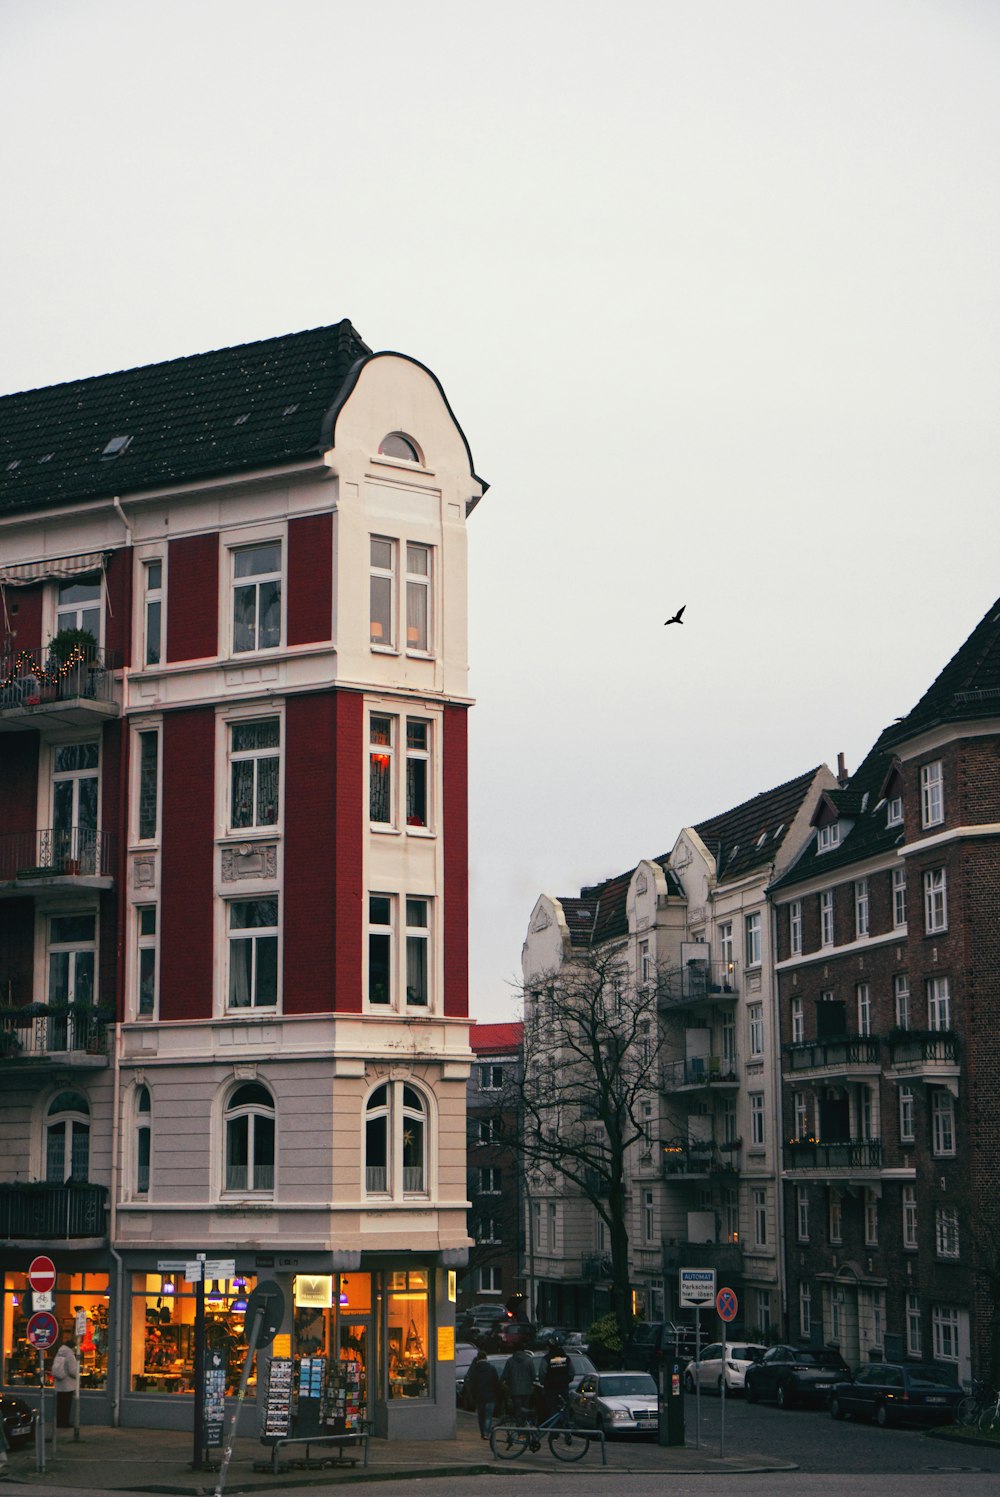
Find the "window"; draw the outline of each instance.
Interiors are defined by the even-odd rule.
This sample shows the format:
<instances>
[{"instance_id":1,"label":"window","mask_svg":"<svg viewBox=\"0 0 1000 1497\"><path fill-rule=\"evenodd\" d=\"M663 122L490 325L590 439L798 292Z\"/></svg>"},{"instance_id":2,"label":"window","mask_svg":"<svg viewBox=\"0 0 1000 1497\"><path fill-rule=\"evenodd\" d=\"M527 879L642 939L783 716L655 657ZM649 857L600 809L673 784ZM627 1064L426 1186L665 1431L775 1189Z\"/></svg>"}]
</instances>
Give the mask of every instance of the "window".
<instances>
[{"instance_id":1,"label":"window","mask_svg":"<svg viewBox=\"0 0 1000 1497\"><path fill-rule=\"evenodd\" d=\"M643 1242L654 1243L655 1237L654 1193L650 1190L644 1190L642 1194Z\"/></svg>"},{"instance_id":2,"label":"window","mask_svg":"<svg viewBox=\"0 0 1000 1497\"><path fill-rule=\"evenodd\" d=\"M737 1126L737 1115L735 1102L731 1100L725 1100L722 1108L723 1134L724 1142L733 1143L738 1139Z\"/></svg>"},{"instance_id":3,"label":"window","mask_svg":"<svg viewBox=\"0 0 1000 1497\"><path fill-rule=\"evenodd\" d=\"M938 1207L935 1214L935 1231L936 1253L939 1258L957 1259L959 1255L959 1223L957 1209Z\"/></svg>"},{"instance_id":4,"label":"window","mask_svg":"<svg viewBox=\"0 0 1000 1497\"><path fill-rule=\"evenodd\" d=\"M752 1207L754 1227L754 1240L756 1248L764 1248L767 1244L767 1194L764 1188L755 1188L752 1192Z\"/></svg>"},{"instance_id":5,"label":"window","mask_svg":"<svg viewBox=\"0 0 1000 1497\"><path fill-rule=\"evenodd\" d=\"M839 822L831 822L819 828L817 834L817 852L821 853L832 849L840 844L840 827Z\"/></svg>"},{"instance_id":6,"label":"window","mask_svg":"<svg viewBox=\"0 0 1000 1497\"><path fill-rule=\"evenodd\" d=\"M256 1081L239 1085L229 1099L224 1115L226 1145L225 1168L225 1188L226 1192L273 1194L275 1151L275 1108L273 1098L265 1086Z\"/></svg>"},{"instance_id":7,"label":"window","mask_svg":"<svg viewBox=\"0 0 1000 1497\"><path fill-rule=\"evenodd\" d=\"M96 919L93 914L51 916L48 923L48 974L47 993L48 1003L62 1011L49 1014L46 1029L46 1048L51 1051L71 1051L86 1048L89 1010L95 998Z\"/></svg>"},{"instance_id":8,"label":"window","mask_svg":"<svg viewBox=\"0 0 1000 1497\"><path fill-rule=\"evenodd\" d=\"M161 660L162 614L163 597L162 582L162 560L156 559L143 563L144 615L144 664L149 665L158 665Z\"/></svg>"},{"instance_id":9,"label":"window","mask_svg":"<svg viewBox=\"0 0 1000 1497\"><path fill-rule=\"evenodd\" d=\"M424 719L408 718L406 722L406 823L409 828L427 828L429 824L429 799L430 723Z\"/></svg>"},{"instance_id":10,"label":"window","mask_svg":"<svg viewBox=\"0 0 1000 1497\"><path fill-rule=\"evenodd\" d=\"M478 1143L488 1145L494 1143L498 1136L498 1125L495 1119L486 1118L478 1120Z\"/></svg>"},{"instance_id":11,"label":"window","mask_svg":"<svg viewBox=\"0 0 1000 1497\"><path fill-rule=\"evenodd\" d=\"M250 901L234 901L229 904L229 970L228 1003L230 1009L244 1009L258 1007L275 1007L278 997L278 898L264 898Z\"/></svg>"},{"instance_id":12,"label":"window","mask_svg":"<svg viewBox=\"0 0 1000 1497\"><path fill-rule=\"evenodd\" d=\"M855 934L858 939L866 937L870 934L870 908L868 879L855 880L854 887L855 923Z\"/></svg>"},{"instance_id":13,"label":"window","mask_svg":"<svg viewBox=\"0 0 1000 1497\"><path fill-rule=\"evenodd\" d=\"M886 824L889 827L902 824L903 820L903 801L901 793L890 797L888 801Z\"/></svg>"},{"instance_id":14,"label":"window","mask_svg":"<svg viewBox=\"0 0 1000 1497\"><path fill-rule=\"evenodd\" d=\"M387 538L372 536L370 540L370 644L377 649L395 649L394 621L395 613L396 566L396 541Z\"/></svg>"},{"instance_id":15,"label":"window","mask_svg":"<svg viewBox=\"0 0 1000 1497\"><path fill-rule=\"evenodd\" d=\"M809 1238L809 1198L808 1187L799 1184L796 1188L796 1221L797 1239L801 1242L807 1242Z\"/></svg>"},{"instance_id":16,"label":"window","mask_svg":"<svg viewBox=\"0 0 1000 1497\"><path fill-rule=\"evenodd\" d=\"M765 1140L764 1094L760 1092L750 1093L751 1144L758 1146L763 1145Z\"/></svg>"},{"instance_id":17,"label":"window","mask_svg":"<svg viewBox=\"0 0 1000 1497\"><path fill-rule=\"evenodd\" d=\"M369 898L369 928L368 949L369 959L368 982L368 1000L370 1004L391 1005L393 997L392 973L393 933L393 914L394 900L390 895L372 894Z\"/></svg>"},{"instance_id":18,"label":"window","mask_svg":"<svg viewBox=\"0 0 1000 1497\"><path fill-rule=\"evenodd\" d=\"M805 1092L798 1091L793 1094L794 1136L800 1140L809 1138L808 1109L808 1102Z\"/></svg>"},{"instance_id":19,"label":"window","mask_svg":"<svg viewBox=\"0 0 1000 1497\"><path fill-rule=\"evenodd\" d=\"M642 985L646 985L650 981L651 969L651 964L649 944L648 940L640 940L638 944L638 958L639 980Z\"/></svg>"},{"instance_id":20,"label":"window","mask_svg":"<svg viewBox=\"0 0 1000 1497\"><path fill-rule=\"evenodd\" d=\"M771 1325L771 1292L767 1290L756 1290L753 1295L756 1306L756 1324L760 1329L762 1335L766 1335Z\"/></svg>"},{"instance_id":21,"label":"window","mask_svg":"<svg viewBox=\"0 0 1000 1497\"><path fill-rule=\"evenodd\" d=\"M926 828L940 823L944 820L943 803L943 781L941 761L934 761L921 766L920 773L922 826Z\"/></svg>"},{"instance_id":22,"label":"window","mask_svg":"<svg viewBox=\"0 0 1000 1497\"><path fill-rule=\"evenodd\" d=\"M859 1036L871 1036L871 1018L872 1012L871 1008L870 985L867 982L856 984L857 1020L857 1031Z\"/></svg>"},{"instance_id":23,"label":"window","mask_svg":"<svg viewBox=\"0 0 1000 1497\"><path fill-rule=\"evenodd\" d=\"M831 1334L830 1339L838 1344L842 1335L845 1301L845 1294L843 1289L834 1284L830 1292L830 1322Z\"/></svg>"},{"instance_id":24,"label":"window","mask_svg":"<svg viewBox=\"0 0 1000 1497\"><path fill-rule=\"evenodd\" d=\"M803 1339L807 1340L811 1339L812 1321L812 1299L810 1287L807 1283L800 1283L799 1290L799 1306L800 1334Z\"/></svg>"},{"instance_id":25,"label":"window","mask_svg":"<svg viewBox=\"0 0 1000 1497\"><path fill-rule=\"evenodd\" d=\"M821 947L827 947L833 945L834 940L833 905L833 890L822 891L819 897Z\"/></svg>"},{"instance_id":26,"label":"window","mask_svg":"<svg viewBox=\"0 0 1000 1497\"><path fill-rule=\"evenodd\" d=\"M429 946L429 915L430 901L423 898L407 897L405 902L406 914L406 1001L409 1006L427 1007L429 1000L428 950Z\"/></svg>"},{"instance_id":27,"label":"window","mask_svg":"<svg viewBox=\"0 0 1000 1497\"><path fill-rule=\"evenodd\" d=\"M896 1026L901 1029L909 1029L911 1025L910 994L908 974L895 974L894 982L895 1018Z\"/></svg>"},{"instance_id":28,"label":"window","mask_svg":"<svg viewBox=\"0 0 1000 1497\"><path fill-rule=\"evenodd\" d=\"M926 989L928 1029L935 1031L950 1031L952 1026L950 998L950 982L947 976L927 979Z\"/></svg>"},{"instance_id":29,"label":"window","mask_svg":"<svg viewBox=\"0 0 1000 1497\"><path fill-rule=\"evenodd\" d=\"M233 553L233 653L253 652L276 648L281 645L281 579L282 549L280 541L275 540L238 548Z\"/></svg>"},{"instance_id":30,"label":"window","mask_svg":"<svg viewBox=\"0 0 1000 1497\"><path fill-rule=\"evenodd\" d=\"M431 548L425 545L408 543L406 547L407 574L406 579L406 608L407 652L429 653L431 636L431 614L430 610L431 586Z\"/></svg>"},{"instance_id":31,"label":"window","mask_svg":"<svg viewBox=\"0 0 1000 1497\"><path fill-rule=\"evenodd\" d=\"M912 1087L901 1085L899 1093L899 1127L901 1143L912 1143L915 1139L914 1091Z\"/></svg>"},{"instance_id":32,"label":"window","mask_svg":"<svg viewBox=\"0 0 1000 1497\"><path fill-rule=\"evenodd\" d=\"M100 645L101 635L102 611L101 603L102 587L101 572L83 574L57 583L56 602L56 633L66 630L85 630L92 634L96 643Z\"/></svg>"},{"instance_id":33,"label":"window","mask_svg":"<svg viewBox=\"0 0 1000 1497\"><path fill-rule=\"evenodd\" d=\"M902 1186L902 1243L904 1248L913 1249L918 1248L916 1192L914 1186Z\"/></svg>"},{"instance_id":34,"label":"window","mask_svg":"<svg viewBox=\"0 0 1000 1497\"><path fill-rule=\"evenodd\" d=\"M99 748L96 742L58 744L54 750L52 787L53 821L48 863L60 871L92 875L103 871L99 855L98 818L99 786Z\"/></svg>"},{"instance_id":35,"label":"window","mask_svg":"<svg viewBox=\"0 0 1000 1497\"><path fill-rule=\"evenodd\" d=\"M724 1240L731 1244L739 1244L739 1205L738 1192L735 1188L729 1187L724 1191L723 1206L723 1222Z\"/></svg>"},{"instance_id":36,"label":"window","mask_svg":"<svg viewBox=\"0 0 1000 1497\"><path fill-rule=\"evenodd\" d=\"M905 926L907 917L906 902L906 869L904 865L893 869L892 874L893 925L896 930Z\"/></svg>"},{"instance_id":37,"label":"window","mask_svg":"<svg viewBox=\"0 0 1000 1497\"><path fill-rule=\"evenodd\" d=\"M722 1017L721 1030L722 1056L727 1069L731 1070L735 1067L736 1055L736 1025L735 1014L727 1013Z\"/></svg>"},{"instance_id":38,"label":"window","mask_svg":"<svg viewBox=\"0 0 1000 1497\"><path fill-rule=\"evenodd\" d=\"M793 1043L801 1043L804 1039L804 1006L802 998L794 998L791 1005L791 1038Z\"/></svg>"},{"instance_id":39,"label":"window","mask_svg":"<svg viewBox=\"0 0 1000 1497\"><path fill-rule=\"evenodd\" d=\"M158 829L158 812L159 732L156 728L138 732L139 763L138 804L138 840L155 840Z\"/></svg>"},{"instance_id":40,"label":"window","mask_svg":"<svg viewBox=\"0 0 1000 1497\"><path fill-rule=\"evenodd\" d=\"M371 713L369 722L369 816L372 824L392 827L394 821L393 764L395 719L390 716Z\"/></svg>"},{"instance_id":41,"label":"window","mask_svg":"<svg viewBox=\"0 0 1000 1497\"><path fill-rule=\"evenodd\" d=\"M875 1138L874 1111L874 1095L872 1087L864 1082L858 1085L858 1123L861 1140L870 1141Z\"/></svg>"},{"instance_id":42,"label":"window","mask_svg":"<svg viewBox=\"0 0 1000 1497\"><path fill-rule=\"evenodd\" d=\"M935 1088L932 1093L931 1108L932 1132L932 1151L935 1156L951 1156L955 1154L955 1125L954 1100L949 1092L942 1088Z\"/></svg>"},{"instance_id":43,"label":"window","mask_svg":"<svg viewBox=\"0 0 1000 1497\"><path fill-rule=\"evenodd\" d=\"M790 955L801 954L803 948L802 915L802 905L801 900L794 900L789 907L789 933Z\"/></svg>"},{"instance_id":44,"label":"window","mask_svg":"<svg viewBox=\"0 0 1000 1497\"><path fill-rule=\"evenodd\" d=\"M156 1009L157 985L157 910L155 905L137 907L136 911L137 929L137 996L136 1013L139 1018L149 1018L154 1016Z\"/></svg>"},{"instance_id":45,"label":"window","mask_svg":"<svg viewBox=\"0 0 1000 1497\"><path fill-rule=\"evenodd\" d=\"M480 1090L485 1091L489 1090L498 1091L503 1090L505 1082L505 1071L503 1065L490 1063L480 1065L479 1069L480 1079Z\"/></svg>"},{"instance_id":46,"label":"window","mask_svg":"<svg viewBox=\"0 0 1000 1497\"><path fill-rule=\"evenodd\" d=\"M937 1360L958 1362L959 1358L959 1311L955 1306L935 1305L932 1310L933 1355Z\"/></svg>"},{"instance_id":47,"label":"window","mask_svg":"<svg viewBox=\"0 0 1000 1497\"><path fill-rule=\"evenodd\" d=\"M761 962L761 917L759 911L745 916L745 960L747 966L758 966Z\"/></svg>"},{"instance_id":48,"label":"window","mask_svg":"<svg viewBox=\"0 0 1000 1497\"><path fill-rule=\"evenodd\" d=\"M749 1044L749 1054L751 1058L763 1056L764 1051L764 1040L763 1007L761 1003L748 1004Z\"/></svg>"},{"instance_id":49,"label":"window","mask_svg":"<svg viewBox=\"0 0 1000 1497\"><path fill-rule=\"evenodd\" d=\"M366 1190L367 1194L386 1194L394 1198L425 1193L427 1174L427 1113L423 1097L414 1087L400 1080L380 1084L370 1095L366 1108L366 1139L365 1168Z\"/></svg>"},{"instance_id":50,"label":"window","mask_svg":"<svg viewBox=\"0 0 1000 1497\"><path fill-rule=\"evenodd\" d=\"M839 1244L842 1240L842 1196L840 1190L834 1187L829 1187L828 1233L830 1244Z\"/></svg>"},{"instance_id":51,"label":"window","mask_svg":"<svg viewBox=\"0 0 1000 1497\"><path fill-rule=\"evenodd\" d=\"M864 1229L866 1245L874 1246L878 1245L878 1198L873 1187L865 1187L864 1200Z\"/></svg>"},{"instance_id":52,"label":"window","mask_svg":"<svg viewBox=\"0 0 1000 1497\"><path fill-rule=\"evenodd\" d=\"M721 922L718 928L720 955L730 986L734 970L734 955L732 922Z\"/></svg>"},{"instance_id":53,"label":"window","mask_svg":"<svg viewBox=\"0 0 1000 1497\"><path fill-rule=\"evenodd\" d=\"M278 822L280 719L274 717L230 723L230 827L233 831L274 826Z\"/></svg>"},{"instance_id":54,"label":"window","mask_svg":"<svg viewBox=\"0 0 1000 1497\"><path fill-rule=\"evenodd\" d=\"M500 1266L489 1266L480 1268L477 1272L478 1293L489 1294L498 1294L502 1293L501 1272Z\"/></svg>"},{"instance_id":55,"label":"window","mask_svg":"<svg viewBox=\"0 0 1000 1497\"><path fill-rule=\"evenodd\" d=\"M906 1349L909 1356L918 1357L922 1356L922 1320L920 1308L919 1297L916 1293L908 1293L906 1299Z\"/></svg>"},{"instance_id":56,"label":"window","mask_svg":"<svg viewBox=\"0 0 1000 1497\"><path fill-rule=\"evenodd\" d=\"M134 1103L135 1150L134 1155L134 1193L138 1196L148 1195L150 1180L151 1142L151 1106L149 1088L141 1084L135 1089Z\"/></svg>"},{"instance_id":57,"label":"window","mask_svg":"<svg viewBox=\"0 0 1000 1497\"><path fill-rule=\"evenodd\" d=\"M500 1194L502 1189L500 1168L495 1167L487 1167L479 1169L479 1194Z\"/></svg>"},{"instance_id":58,"label":"window","mask_svg":"<svg viewBox=\"0 0 1000 1497\"><path fill-rule=\"evenodd\" d=\"M420 464L421 459L416 446L412 439L401 432L391 432L384 437L379 445L378 451L380 455Z\"/></svg>"},{"instance_id":59,"label":"window","mask_svg":"<svg viewBox=\"0 0 1000 1497\"><path fill-rule=\"evenodd\" d=\"M925 934L944 932L947 928L947 890L945 869L926 870L923 875L924 896Z\"/></svg>"},{"instance_id":60,"label":"window","mask_svg":"<svg viewBox=\"0 0 1000 1497\"><path fill-rule=\"evenodd\" d=\"M491 1217L478 1219L475 1229L476 1241L480 1244L497 1244L501 1241L496 1220Z\"/></svg>"},{"instance_id":61,"label":"window","mask_svg":"<svg viewBox=\"0 0 1000 1497\"><path fill-rule=\"evenodd\" d=\"M80 1092L67 1090L57 1094L47 1109L45 1135L45 1181L50 1184L63 1184L68 1181L87 1182L89 1172L89 1142L90 1124L89 1105L85 1096Z\"/></svg>"}]
</instances>

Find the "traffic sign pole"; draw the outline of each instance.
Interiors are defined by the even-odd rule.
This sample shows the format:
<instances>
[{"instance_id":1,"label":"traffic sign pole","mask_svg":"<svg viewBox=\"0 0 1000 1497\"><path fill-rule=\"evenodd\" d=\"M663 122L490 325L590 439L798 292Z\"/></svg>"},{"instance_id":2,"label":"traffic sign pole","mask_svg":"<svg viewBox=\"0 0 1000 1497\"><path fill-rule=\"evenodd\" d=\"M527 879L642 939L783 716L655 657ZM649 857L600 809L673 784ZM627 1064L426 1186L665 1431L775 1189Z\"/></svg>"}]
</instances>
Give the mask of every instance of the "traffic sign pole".
<instances>
[{"instance_id":1,"label":"traffic sign pole","mask_svg":"<svg viewBox=\"0 0 1000 1497\"><path fill-rule=\"evenodd\" d=\"M206 1334L205 1309L205 1273L200 1271L196 1291L194 1342L194 1390L193 1435L194 1445L192 1466L194 1470L203 1470L204 1444L204 1406ZM206 1260L206 1253L198 1253L197 1257L200 1269Z\"/></svg>"},{"instance_id":2,"label":"traffic sign pole","mask_svg":"<svg viewBox=\"0 0 1000 1497\"><path fill-rule=\"evenodd\" d=\"M720 1419L720 1443L719 1452L721 1460L724 1454L725 1432L727 1337L728 1324L735 1318L738 1307L738 1300L734 1291L727 1286L720 1289L716 1298L716 1306L722 1325L722 1381L720 1391L721 1402Z\"/></svg>"}]
</instances>

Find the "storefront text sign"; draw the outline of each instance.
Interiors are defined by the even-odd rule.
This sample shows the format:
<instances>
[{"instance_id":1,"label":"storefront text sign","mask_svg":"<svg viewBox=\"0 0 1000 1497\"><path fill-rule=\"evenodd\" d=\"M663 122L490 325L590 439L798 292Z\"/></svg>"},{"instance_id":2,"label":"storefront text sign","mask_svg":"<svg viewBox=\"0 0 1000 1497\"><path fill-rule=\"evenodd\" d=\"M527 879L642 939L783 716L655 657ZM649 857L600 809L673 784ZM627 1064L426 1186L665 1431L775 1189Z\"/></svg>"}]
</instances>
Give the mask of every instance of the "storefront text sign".
<instances>
[{"instance_id":1,"label":"storefront text sign","mask_svg":"<svg viewBox=\"0 0 1000 1497\"><path fill-rule=\"evenodd\" d=\"M455 1356L455 1332L453 1326L439 1326L437 1332L437 1361L453 1361Z\"/></svg>"}]
</instances>

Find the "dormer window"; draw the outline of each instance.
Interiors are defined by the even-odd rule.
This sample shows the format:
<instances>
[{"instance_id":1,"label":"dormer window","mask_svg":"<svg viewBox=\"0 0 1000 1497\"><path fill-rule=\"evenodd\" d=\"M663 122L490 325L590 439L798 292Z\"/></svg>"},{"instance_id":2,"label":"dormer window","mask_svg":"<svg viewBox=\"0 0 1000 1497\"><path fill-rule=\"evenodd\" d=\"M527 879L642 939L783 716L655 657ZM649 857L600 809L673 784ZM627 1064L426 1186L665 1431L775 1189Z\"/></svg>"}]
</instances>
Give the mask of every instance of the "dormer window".
<instances>
[{"instance_id":1,"label":"dormer window","mask_svg":"<svg viewBox=\"0 0 1000 1497\"><path fill-rule=\"evenodd\" d=\"M840 844L840 829L839 822L831 822L818 828L817 835L817 852L821 853L832 849Z\"/></svg>"},{"instance_id":2,"label":"dormer window","mask_svg":"<svg viewBox=\"0 0 1000 1497\"><path fill-rule=\"evenodd\" d=\"M888 801L886 823L887 827L903 824L903 799L901 794L891 797Z\"/></svg>"},{"instance_id":3,"label":"dormer window","mask_svg":"<svg viewBox=\"0 0 1000 1497\"><path fill-rule=\"evenodd\" d=\"M411 438L401 432L391 432L384 437L379 445L379 455L420 464L422 460L416 445Z\"/></svg>"}]
</instances>

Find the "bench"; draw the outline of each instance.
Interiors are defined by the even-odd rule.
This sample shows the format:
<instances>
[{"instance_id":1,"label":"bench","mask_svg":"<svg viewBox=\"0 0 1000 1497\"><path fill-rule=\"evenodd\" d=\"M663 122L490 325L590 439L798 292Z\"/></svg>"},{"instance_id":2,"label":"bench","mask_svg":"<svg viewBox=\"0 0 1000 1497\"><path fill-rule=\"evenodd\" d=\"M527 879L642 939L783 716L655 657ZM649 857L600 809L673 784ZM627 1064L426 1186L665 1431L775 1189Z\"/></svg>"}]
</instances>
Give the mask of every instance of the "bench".
<instances>
[{"instance_id":1,"label":"bench","mask_svg":"<svg viewBox=\"0 0 1000 1497\"><path fill-rule=\"evenodd\" d=\"M276 1473L293 1469L315 1469L331 1466L356 1466L357 1456L345 1458L344 1451L350 1448L360 1448L363 1452L363 1465L368 1466L369 1429L363 1428L356 1432L343 1431L326 1434L270 1436L260 1436L261 1443L271 1447L271 1462L257 1461L253 1463L253 1471ZM338 1452L336 1460L327 1457L317 1461L310 1460L310 1446L334 1447ZM287 1460L279 1465L279 1454L285 1446L304 1446L305 1451L304 1457Z\"/></svg>"}]
</instances>

